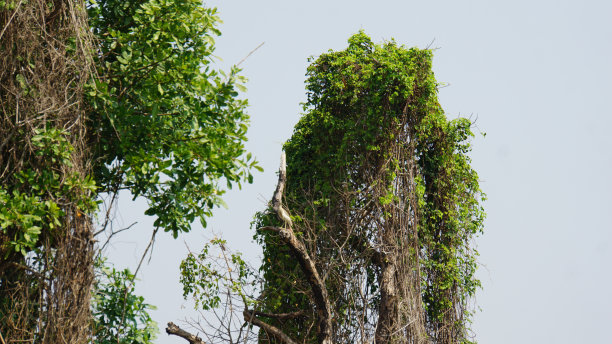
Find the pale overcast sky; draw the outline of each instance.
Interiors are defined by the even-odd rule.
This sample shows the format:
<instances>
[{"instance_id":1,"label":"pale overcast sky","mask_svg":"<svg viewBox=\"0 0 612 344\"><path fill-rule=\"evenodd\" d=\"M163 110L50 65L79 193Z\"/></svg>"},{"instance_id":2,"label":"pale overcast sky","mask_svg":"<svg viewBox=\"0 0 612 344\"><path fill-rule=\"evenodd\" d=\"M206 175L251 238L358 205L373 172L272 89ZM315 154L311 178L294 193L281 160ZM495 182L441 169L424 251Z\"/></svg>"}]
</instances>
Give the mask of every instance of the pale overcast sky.
<instances>
[{"instance_id":1,"label":"pale overcast sky","mask_svg":"<svg viewBox=\"0 0 612 344\"><path fill-rule=\"evenodd\" d=\"M304 76L308 57L333 49L345 49L348 37L362 28L376 43L393 38L405 46L435 47L434 69L438 81L450 84L438 93L448 117L472 116L487 137L477 136L473 142L472 162L481 177L481 186L488 195L485 234L477 240L482 267L478 273L484 284L475 301L482 310L475 314L473 329L479 343L513 344L518 343L610 343L609 327L612 320L612 224L612 136L610 132L612 125L612 1L347 1L259 1L232 0L206 2L217 7L224 22L216 51L224 68L236 63L262 42L266 43L242 65L248 79L251 125L247 147L260 161L266 172L255 174L255 183L229 193L226 198L229 209L218 209L206 230L196 225L191 233L174 240L167 232L159 235L151 261L141 270L136 290L159 309L152 313L161 330L158 344L186 343L183 339L165 335L165 323L197 315L183 299L177 266L186 255L185 241L197 251L214 232L221 235L256 264L260 249L250 241L253 233L248 226L253 216L273 194L282 142L289 138L301 112L300 102L305 101ZM117 213L118 225L139 221L132 231L120 234L107 252L118 266L135 268L152 232L152 219L142 215L143 205L124 196Z\"/></svg>"}]
</instances>

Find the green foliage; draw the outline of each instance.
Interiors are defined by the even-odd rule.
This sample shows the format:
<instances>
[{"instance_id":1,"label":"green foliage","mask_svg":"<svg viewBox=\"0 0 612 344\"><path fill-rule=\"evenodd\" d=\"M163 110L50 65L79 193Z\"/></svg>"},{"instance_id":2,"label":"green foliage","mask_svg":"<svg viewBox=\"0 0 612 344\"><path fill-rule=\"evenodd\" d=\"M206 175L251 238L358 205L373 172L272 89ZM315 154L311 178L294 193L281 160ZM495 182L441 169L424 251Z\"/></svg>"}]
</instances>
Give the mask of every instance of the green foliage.
<instances>
[{"instance_id":1,"label":"green foliage","mask_svg":"<svg viewBox=\"0 0 612 344\"><path fill-rule=\"evenodd\" d=\"M248 117L245 112L246 100L238 99L238 90L243 90L244 79L234 67L228 75L211 67L215 36L220 34L216 26L219 21L215 8L205 8L199 0L166 0L101 0L90 4L89 11L91 25L100 42L98 69L101 78L91 85L88 94L93 110L91 117L92 139L96 148L95 179L104 191L130 190L134 197L144 196L150 204L145 214L156 216L155 224L176 236L181 232L189 231L191 223L198 217L205 226L213 207L223 204L220 197L224 192L223 181L228 188L243 181L252 182L251 168L261 169L250 155L244 156Z\"/></svg>"},{"instance_id":2,"label":"green foliage","mask_svg":"<svg viewBox=\"0 0 612 344\"><path fill-rule=\"evenodd\" d=\"M5 0L1 0L0 3L0 10L9 11L14 10L17 6L18 2L14 0L10 0L6 1Z\"/></svg>"},{"instance_id":3,"label":"green foliage","mask_svg":"<svg viewBox=\"0 0 612 344\"><path fill-rule=\"evenodd\" d=\"M432 55L430 51L398 47L392 42L379 46L374 45L365 34L360 33L349 38L349 47L346 51L332 52L319 56L308 69L307 80L308 101L305 105L306 112L296 127L293 135L284 147L288 154L289 179L301 185L313 185L317 192L332 193L330 183L341 183L343 179L358 181L359 176L355 166L364 166L364 160L369 156L384 156L384 152L379 153L394 137L404 106L416 106L409 102L417 86L422 93L416 102L422 103L429 101L428 96L435 92L436 85L433 76L426 78L416 85L418 74L430 69ZM298 161L303 158L316 166Z\"/></svg>"},{"instance_id":4,"label":"green foliage","mask_svg":"<svg viewBox=\"0 0 612 344\"><path fill-rule=\"evenodd\" d=\"M94 336L93 343L98 344L151 344L159 331L157 325L152 319L148 312L156 308L145 303L143 297L133 294L135 276L127 269L117 270L102 260L96 260L96 266L100 276L95 285L92 305L93 309L93 332Z\"/></svg>"},{"instance_id":5,"label":"green foliage","mask_svg":"<svg viewBox=\"0 0 612 344\"><path fill-rule=\"evenodd\" d=\"M0 186L0 230L11 238L5 245L24 255L38 246L39 238L43 232L47 236L62 226L65 214L60 205L69 202L76 205L77 209L75 216L81 216L92 213L97 207L97 202L94 197L97 188L91 179L83 179L75 172L64 174L65 170L72 167L71 154L74 149L67 138L67 132L52 128L44 130L36 130L31 139L35 158L26 162L24 167L13 176L14 180L13 184ZM6 254L10 253L10 248Z\"/></svg>"}]
</instances>

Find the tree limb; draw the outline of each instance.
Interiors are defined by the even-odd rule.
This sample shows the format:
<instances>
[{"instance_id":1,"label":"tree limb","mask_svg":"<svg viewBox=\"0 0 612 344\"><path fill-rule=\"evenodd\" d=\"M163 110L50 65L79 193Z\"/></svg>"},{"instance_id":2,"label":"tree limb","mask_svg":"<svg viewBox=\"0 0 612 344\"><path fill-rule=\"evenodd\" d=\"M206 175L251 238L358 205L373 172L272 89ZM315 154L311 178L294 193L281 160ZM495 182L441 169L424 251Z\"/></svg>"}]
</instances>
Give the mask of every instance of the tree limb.
<instances>
[{"instance_id":1,"label":"tree limb","mask_svg":"<svg viewBox=\"0 0 612 344\"><path fill-rule=\"evenodd\" d=\"M282 152L281 157L281 161L279 171L279 178L277 186L272 199L272 206L274 210L280 219L284 222L287 227L292 228L292 221L288 212L283 208L282 203L282 198L286 181L286 157L285 152Z\"/></svg>"},{"instance_id":2,"label":"tree limb","mask_svg":"<svg viewBox=\"0 0 612 344\"><path fill-rule=\"evenodd\" d=\"M183 338L189 342L191 344L205 344L205 342L200 338L182 329L176 325L172 322L167 323L166 332L169 335L175 335Z\"/></svg>"},{"instance_id":3,"label":"tree limb","mask_svg":"<svg viewBox=\"0 0 612 344\"><path fill-rule=\"evenodd\" d=\"M301 310L299 311L287 313L268 313L257 311L249 311L249 313L255 316L270 318L277 319L288 319L297 318L304 315L306 311L302 310Z\"/></svg>"},{"instance_id":4,"label":"tree limb","mask_svg":"<svg viewBox=\"0 0 612 344\"><path fill-rule=\"evenodd\" d=\"M243 315L245 321L253 324L259 327L282 342L286 344L298 344L288 336L281 330L274 326L266 323L257 318L253 313L247 310L244 310Z\"/></svg>"},{"instance_id":5,"label":"tree limb","mask_svg":"<svg viewBox=\"0 0 612 344\"><path fill-rule=\"evenodd\" d=\"M289 225L289 228L283 228L268 226L262 227L261 230L269 230L278 233L280 236L290 248L300 264L302 270L306 276L312 291L318 319L318 330L317 334L319 343L324 344L331 343L332 333L332 313L331 306L325 284L318 271L314 262L309 255L307 250L303 243L297 238L291 227L292 224L287 211L282 207L282 197L286 181L286 160L284 151L281 156L281 162L279 172L279 180L272 201L272 205L278 216Z\"/></svg>"}]
</instances>

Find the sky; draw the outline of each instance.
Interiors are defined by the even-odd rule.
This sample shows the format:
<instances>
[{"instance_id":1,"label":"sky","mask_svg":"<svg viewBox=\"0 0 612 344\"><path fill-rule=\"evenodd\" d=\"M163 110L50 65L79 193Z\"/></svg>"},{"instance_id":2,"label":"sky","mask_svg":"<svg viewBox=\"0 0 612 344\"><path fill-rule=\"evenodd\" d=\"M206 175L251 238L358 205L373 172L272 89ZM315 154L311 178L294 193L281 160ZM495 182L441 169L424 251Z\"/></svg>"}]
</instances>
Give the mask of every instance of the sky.
<instances>
[{"instance_id":1,"label":"sky","mask_svg":"<svg viewBox=\"0 0 612 344\"><path fill-rule=\"evenodd\" d=\"M477 132L487 133L474 137L471 158L488 198L484 205L487 215L484 234L476 240L481 266L478 273L483 285L475 300L477 308L472 327L478 343L610 343L609 328L612 317L612 220L612 115L610 100L612 96L612 1L399 1L320 0L302 1L207 1L206 6L217 6L224 22L220 27L223 35L217 39L218 66L227 70L260 44L266 42L242 64L243 74L249 78L247 94L251 119L247 149L257 157L265 171L255 174L254 183L226 194L227 209L217 209L205 230L198 223L189 234L174 239L167 233L158 234L152 257L138 272L137 292L158 308L151 313L161 328L157 344L185 343L183 339L165 335L165 323L197 316L190 302L183 299L178 266L190 248L197 252L210 237L221 236L256 266L261 250L252 241L250 223L255 212L264 209L274 190L281 146L291 135L301 113L300 102L305 101L304 81L308 58L330 50L344 50L348 37L362 29L377 43L394 38L400 45L436 48L433 68L438 81L449 85L440 89L439 99L449 118L460 116L476 119ZM154 219L143 215L146 203L123 194L115 213L117 228L137 222L132 229L117 235L105 252L117 266L135 269L152 233Z\"/></svg>"}]
</instances>

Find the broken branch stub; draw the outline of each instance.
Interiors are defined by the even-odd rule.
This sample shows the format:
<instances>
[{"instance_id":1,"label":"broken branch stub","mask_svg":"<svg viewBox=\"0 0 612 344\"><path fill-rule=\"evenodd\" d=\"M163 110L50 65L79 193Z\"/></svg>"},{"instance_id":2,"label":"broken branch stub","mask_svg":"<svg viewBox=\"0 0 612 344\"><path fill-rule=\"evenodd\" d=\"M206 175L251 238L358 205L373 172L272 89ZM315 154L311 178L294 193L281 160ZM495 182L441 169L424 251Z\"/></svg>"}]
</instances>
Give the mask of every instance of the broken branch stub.
<instances>
[{"instance_id":1,"label":"broken branch stub","mask_svg":"<svg viewBox=\"0 0 612 344\"><path fill-rule=\"evenodd\" d=\"M172 322L167 323L166 332L169 335L175 335L185 339L186 340L191 344L205 344L205 343L202 339L197 336L190 333L182 329L178 326Z\"/></svg>"},{"instance_id":2,"label":"broken branch stub","mask_svg":"<svg viewBox=\"0 0 612 344\"><path fill-rule=\"evenodd\" d=\"M274 193L272 200L272 207L276 213L280 220L284 222L285 226L291 228L292 226L292 221L290 216L288 212L282 205L282 198L287 178L286 177L286 157L285 152L282 152L280 165L279 172L279 177L277 187Z\"/></svg>"}]
</instances>

